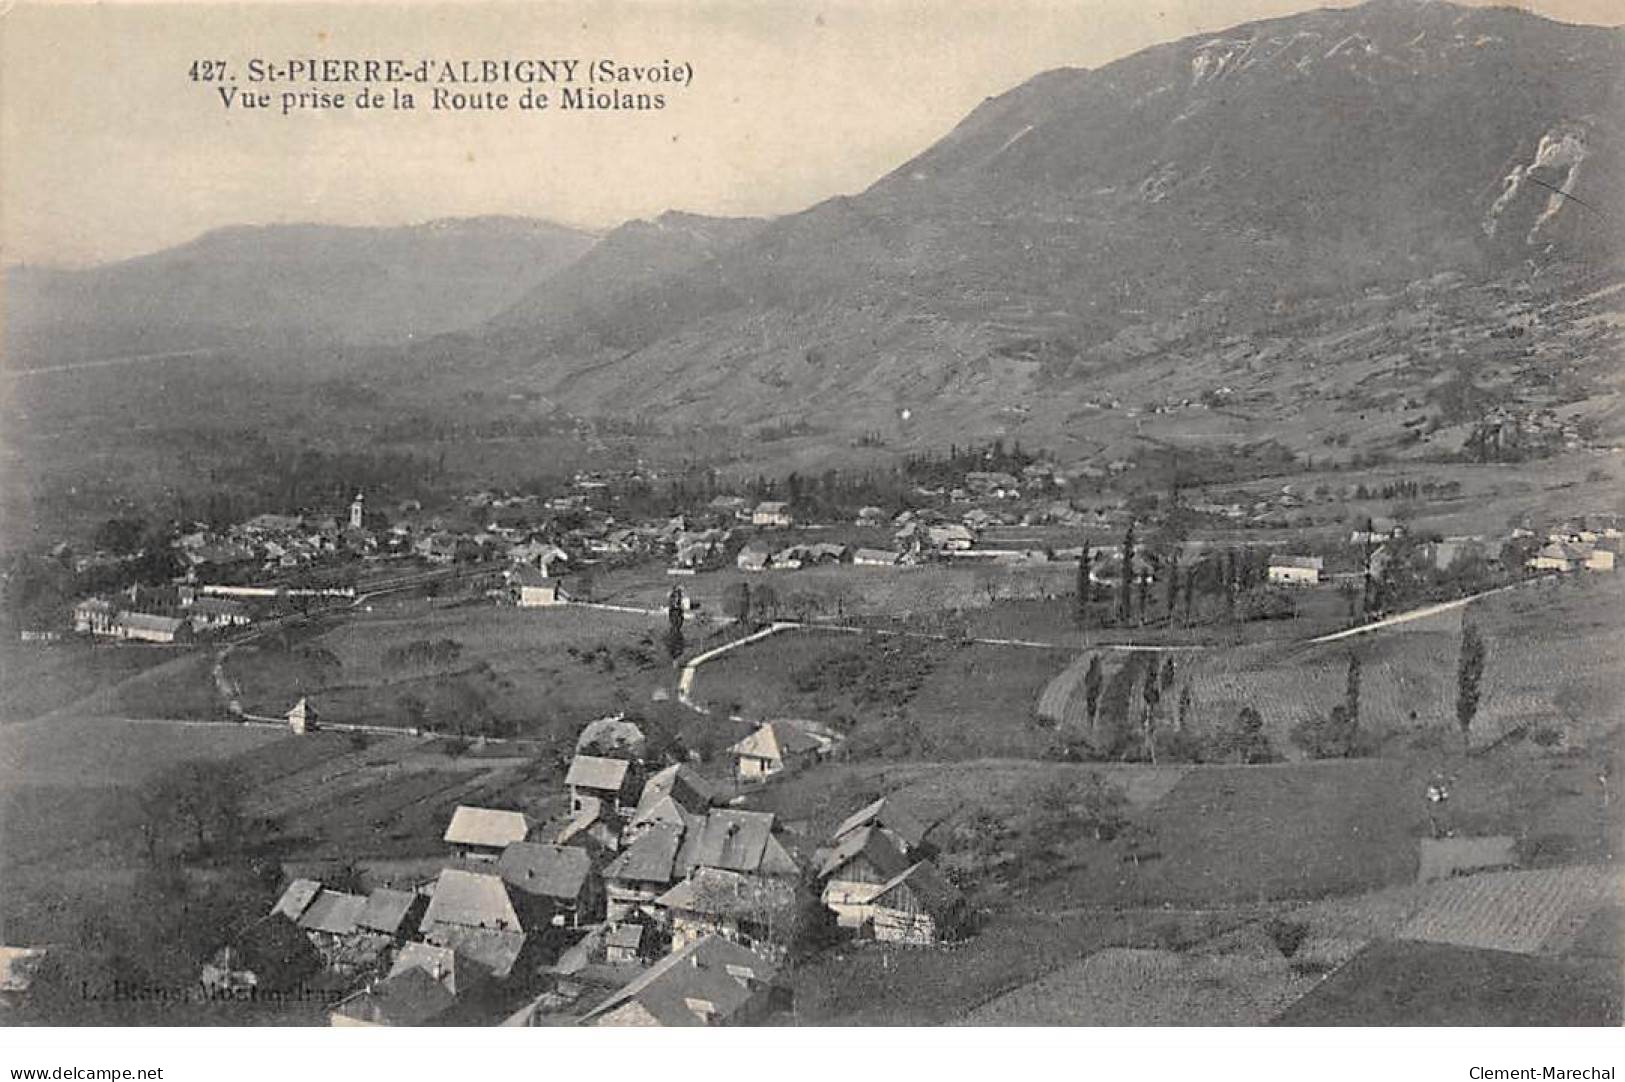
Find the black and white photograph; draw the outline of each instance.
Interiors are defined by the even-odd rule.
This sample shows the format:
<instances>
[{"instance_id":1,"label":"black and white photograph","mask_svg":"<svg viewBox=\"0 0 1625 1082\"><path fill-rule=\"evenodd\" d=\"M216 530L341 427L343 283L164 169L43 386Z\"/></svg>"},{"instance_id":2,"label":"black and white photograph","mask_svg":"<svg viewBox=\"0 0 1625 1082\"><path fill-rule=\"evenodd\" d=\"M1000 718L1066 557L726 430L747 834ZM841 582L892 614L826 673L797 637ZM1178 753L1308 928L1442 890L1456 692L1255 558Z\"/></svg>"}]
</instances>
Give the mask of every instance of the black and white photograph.
<instances>
[{"instance_id":1,"label":"black and white photograph","mask_svg":"<svg viewBox=\"0 0 1625 1082\"><path fill-rule=\"evenodd\" d=\"M741 1076L779 1047L841 1060L923 1027L976 1028L986 1050L1013 1027L1237 1030L1478 1028L1540 1051L1457 1057L1430 1079L1614 1079L1625 990L1625 257L1625 6L1617 0L1386 0L1319 8L1316 0L737 0L96 3L0 4L0 1024L9 1078L191 1078L88 1030L258 1031L237 1078L286 1077L271 1029L324 1030L323 1047L382 1047L355 1028L543 1028L499 1047L583 1049L580 1072L729 1053ZM847 1030L807 1043L636 1044L581 1032L609 1027ZM411 1043L389 1057L321 1076L412 1071Z\"/></svg>"}]
</instances>

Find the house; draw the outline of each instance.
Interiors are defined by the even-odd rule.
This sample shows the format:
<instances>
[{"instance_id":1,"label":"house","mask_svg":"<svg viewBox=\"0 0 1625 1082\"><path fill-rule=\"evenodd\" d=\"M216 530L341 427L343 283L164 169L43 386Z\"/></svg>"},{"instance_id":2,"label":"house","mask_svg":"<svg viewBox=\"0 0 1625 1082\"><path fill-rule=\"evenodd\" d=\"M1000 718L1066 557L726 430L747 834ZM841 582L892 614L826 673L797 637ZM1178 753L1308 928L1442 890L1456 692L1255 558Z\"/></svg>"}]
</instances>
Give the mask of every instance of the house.
<instances>
[{"instance_id":1,"label":"house","mask_svg":"<svg viewBox=\"0 0 1625 1082\"><path fill-rule=\"evenodd\" d=\"M458 806L455 811L442 839L460 856L472 860L495 861L509 845L526 840L530 831L530 822L524 814L516 811Z\"/></svg>"},{"instance_id":2,"label":"house","mask_svg":"<svg viewBox=\"0 0 1625 1082\"><path fill-rule=\"evenodd\" d=\"M442 870L433 887L429 903L419 924L419 932L427 937L444 926L504 932L522 932L522 924L508 884L498 875L447 868Z\"/></svg>"},{"instance_id":3,"label":"house","mask_svg":"<svg viewBox=\"0 0 1625 1082\"><path fill-rule=\"evenodd\" d=\"M678 950L714 934L774 959L783 958L782 939L795 913L795 884L782 879L762 878L714 868L702 868L661 895L653 904L669 917L673 950Z\"/></svg>"},{"instance_id":4,"label":"house","mask_svg":"<svg viewBox=\"0 0 1625 1082\"><path fill-rule=\"evenodd\" d=\"M588 1012L579 1024L587 1026L714 1026L747 1024L760 1021L778 1004L774 981L777 965L758 954L718 936L701 938L668 955Z\"/></svg>"},{"instance_id":5,"label":"house","mask_svg":"<svg viewBox=\"0 0 1625 1082\"><path fill-rule=\"evenodd\" d=\"M876 825L864 825L845 833L823 856L818 868L818 876L823 882L820 898L824 905L835 913L840 927L861 928L872 920L871 900L896 877L910 867L910 862L901 845L888 833Z\"/></svg>"},{"instance_id":6,"label":"house","mask_svg":"<svg viewBox=\"0 0 1625 1082\"><path fill-rule=\"evenodd\" d=\"M747 510L749 506L748 500L744 497L728 495L719 495L711 500L708 506L711 511L741 519L749 517Z\"/></svg>"},{"instance_id":7,"label":"house","mask_svg":"<svg viewBox=\"0 0 1625 1082\"><path fill-rule=\"evenodd\" d=\"M877 826L894 840L906 854L922 847L927 830L925 826L898 806L895 801L883 797L868 805L843 821L833 833L833 838L838 841L849 834L866 827Z\"/></svg>"},{"instance_id":8,"label":"house","mask_svg":"<svg viewBox=\"0 0 1625 1082\"><path fill-rule=\"evenodd\" d=\"M1527 562L1530 570L1569 572L1584 570L1599 571L1614 571L1615 554L1611 551L1590 544L1565 541L1554 541L1541 549Z\"/></svg>"},{"instance_id":9,"label":"house","mask_svg":"<svg viewBox=\"0 0 1625 1082\"><path fill-rule=\"evenodd\" d=\"M113 635L127 640L166 644L190 641L192 628L186 618L129 611L122 611L115 618Z\"/></svg>"},{"instance_id":10,"label":"house","mask_svg":"<svg viewBox=\"0 0 1625 1082\"><path fill-rule=\"evenodd\" d=\"M927 860L915 864L883 885L868 902L870 927L875 940L923 945L959 938L969 928L969 909L961 893Z\"/></svg>"},{"instance_id":11,"label":"house","mask_svg":"<svg viewBox=\"0 0 1625 1082\"><path fill-rule=\"evenodd\" d=\"M751 514L751 522L753 526L772 528L787 528L793 525L793 518L789 510L789 503L781 501L765 501L756 505Z\"/></svg>"},{"instance_id":12,"label":"house","mask_svg":"<svg viewBox=\"0 0 1625 1082\"><path fill-rule=\"evenodd\" d=\"M711 810L703 820L685 831L681 848L677 852L674 870L679 877L688 876L699 868L711 868L771 878L797 878L800 873L799 865L774 834L774 814L729 808Z\"/></svg>"},{"instance_id":13,"label":"house","mask_svg":"<svg viewBox=\"0 0 1625 1082\"><path fill-rule=\"evenodd\" d=\"M812 761L827 750L827 743L791 721L779 720L763 723L758 729L728 749L735 761L736 775L741 781L755 781L797 768Z\"/></svg>"},{"instance_id":14,"label":"house","mask_svg":"<svg viewBox=\"0 0 1625 1082\"><path fill-rule=\"evenodd\" d=\"M932 548L943 551L964 551L972 548L976 537L970 528L959 524L940 524L926 527L925 541Z\"/></svg>"},{"instance_id":15,"label":"house","mask_svg":"<svg viewBox=\"0 0 1625 1082\"><path fill-rule=\"evenodd\" d=\"M633 776L630 763L625 760L578 754L573 758L564 782L571 789L571 809L573 814L579 814L595 802L623 816L631 807L634 799Z\"/></svg>"},{"instance_id":16,"label":"house","mask_svg":"<svg viewBox=\"0 0 1625 1082\"><path fill-rule=\"evenodd\" d=\"M373 890L367 897L366 903L356 920L357 928L364 933L386 936L397 941L404 941L418 925L426 904L424 896L414 892L383 888Z\"/></svg>"},{"instance_id":17,"label":"house","mask_svg":"<svg viewBox=\"0 0 1625 1082\"><path fill-rule=\"evenodd\" d=\"M1379 516L1371 518L1364 528L1353 531L1350 536L1350 543L1355 545L1376 544L1392 540L1404 534L1404 527L1395 520Z\"/></svg>"},{"instance_id":18,"label":"house","mask_svg":"<svg viewBox=\"0 0 1625 1082\"><path fill-rule=\"evenodd\" d=\"M307 698L301 697L290 709L285 716L291 732L297 735L303 735L318 728L316 709L309 704Z\"/></svg>"},{"instance_id":19,"label":"house","mask_svg":"<svg viewBox=\"0 0 1625 1082\"><path fill-rule=\"evenodd\" d=\"M1271 557L1268 567L1268 580L1272 583L1295 586L1315 585L1324 579L1324 561L1322 557L1289 555L1277 555Z\"/></svg>"},{"instance_id":20,"label":"house","mask_svg":"<svg viewBox=\"0 0 1625 1082\"><path fill-rule=\"evenodd\" d=\"M764 571L769 567L772 561L772 554L769 547L752 544L746 546L740 550L736 558L736 564L739 570L746 571Z\"/></svg>"},{"instance_id":21,"label":"house","mask_svg":"<svg viewBox=\"0 0 1625 1082\"><path fill-rule=\"evenodd\" d=\"M676 862L685 832L684 828L655 823L642 832L630 845L605 867L602 873L606 903L606 919L614 924L634 918L648 907L677 879Z\"/></svg>"},{"instance_id":22,"label":"house","mask_svg":"<svg viewBox=\"0 0 1625 1082\"><path fill-rule=\"evenodd\" d=\"M621 828L619 821L612 811L607 812L599 801L590 801L589 806L576 813L553 839L553 844L564 846L574 846L591 852L595 850L616 851L620 848Z\"/></svg>"},{"instance_id":23,"label":"house","mask_svg":"<svg viewBox=\"0 0 1625 1082\"><path fill-rule=\"evenodd\" d=\"M675 800L684 808L691 811L701 811L718 802L721 796L714 785L686 764L673 764L650 776L644 785L638 804L639 811L659 800L668 797Z\"/></svg>"},{"instance_id":24,"label":"house","mask_svg":"<svg viewBox=\"0 0 1625 1082\"><path fill-rule=\"evenodd\" d=\"M608 929L604 936L605 961L611 965L634 964L642 962L646 929L642 923L623 923Z\"/></svg>"},{"instance_id":25,"label":"house","mask_svg":"<svg viewBox=\"0 0 1625 1082\"><path fill-rule=\"evenodd\" d=\"M511 600L519 607L547 607L564 603L566 599L560 589L558 580L549 577L545 571L530 565L521 565L511 570L507 575Z\"/></svg>"},{"instance_id":26,"label":"house","mask_svg":"<svg viewBox=\"0 0 1625 1082\"><path fill-rule=\"evenodd\" d=\"M898 564L901 556L895 551L870 548L859 548L854 552L852 562L855 566L894 566Z\"/></svg>"},{"instance_id":27,"label":"house","mask_svg":"<svg viewBox=\"0 0 1625 1082\"><path fill-rule=\"evenodd\" d=\"M109 601L98 596L79 601L74 607L73 614L75 631L101 636L112 636L117 634L116 630L117 608Z\"/></svg>"},{"instance_id":28,"label":"house","mask_svg":"<svg viewBox=\"0 0 1625 1082\"><path fill-rule=\"evenodd\" d=\"M515 841L506 848L497 862L496 872L511 889L524 913L526 926L534 927L543 922L557 926L577 927L594 917L602 896L598 881L591 874L591 859L582 848Z\"/></svg>"},{"instance_id":29,"label":"house","mask_svg":"<svg viewBox=\"0 0 1625 1082\"><path fill-rule=\"evenodd\" d=\"M413 966L370 985L335 1004L329 1013L329 1025L336 1027L388 1026L409 1027L437 1024L449 1016L458 1005L457 997L450 992L429 972L418 966Z\"/></svg>"},{"instance_id":30,"label":"house","mask_svg":"<svg viewBox=\"0 0 1625 1082\"><path fill-rule=\"evenodd\" d=\"M246 626L253 622L248 609L242 602L225 598L197 597L186 606L188 617L196 628L212 630Z\"/></svg>"},{"instance_id":31,"label":"house","mask_svg":"<svg viewBox=\"0 0 1625 1082\"><path fill-rule=\"evenodd\" d=\"M478 962L450 948L424 943L414 942L403 945L387 977L392 978L413 969L422 970L454 997L465 998L485 988L492 978L491 972Z\"/></svg>"},{"instance_id":32,"label":"house","mask_svg":"<svg viewBox=\"0 0 1625 1082\"><path fill-rule=\"evenodd\" d=\"M624 715L619 714L590 721L579 734L575 749L578 754L600 755L639 760L645 755L647 741L644 732L636 723L626 720Z\"/></svg>"}]
</instances>

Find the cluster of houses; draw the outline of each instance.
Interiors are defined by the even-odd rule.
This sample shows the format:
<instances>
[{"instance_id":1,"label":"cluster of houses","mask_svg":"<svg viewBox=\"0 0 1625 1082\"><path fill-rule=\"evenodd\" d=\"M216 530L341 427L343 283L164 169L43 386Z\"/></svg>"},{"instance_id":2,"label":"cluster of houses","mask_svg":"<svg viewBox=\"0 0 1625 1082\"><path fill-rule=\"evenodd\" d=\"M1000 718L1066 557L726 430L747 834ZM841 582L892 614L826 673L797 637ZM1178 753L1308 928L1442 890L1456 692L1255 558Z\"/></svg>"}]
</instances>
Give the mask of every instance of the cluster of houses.
<instances>
[{"instance_id":1,"label":"cluster of houses","mask_svg":"<svg viewBox=\"0 0 1625 1082\"><path fill-rule=\"evenodd\" d=\"M822 920L826 933L920 946L960 937L969 929L965 899L931 862L925 827L887 798L853 813L820 845L787 828L772 812L741 808L733 786L712 781L684 762L651 769L640 727L619 716L595 720L582 731L565 777L571 812L550 826L519 810L462 805L453 810L442 839L448 850L434 875L364 893L295 877L268 911L211 958L200 980L215 995L271 994L317 978L348 991L327 1008L334 1026L396 1026L453 1024L560 1025L719 1025L752 1023L786 1005L783 980L793 946L812 920ZM790 771L828 751L826 742L796 723L767 722L732 748L736 776L758 779Z\"/></svg>"},{"instance_id":2,"label":"cluster of houses","mask_svg":"<svg viewBox=\"0 0 1625 1082\"><path fill-rule=\"evenodd\" d=\"M1564 524L1548 533L1545 544L1529 558L1528 566L1531 570L1568 573L1581 571L1612 572L1625 535L1619 525L1620 515L1589 515L1577 521Z\"/></svg>"},{"instance_id":3,"label":"cluster of houses","mask_svg":"<svg viewBox=\"0 0 1625 1082\"><path fill-rule=\"evenodd\" d=\"M72 614L74 631L102 639L167 644L189 642L195 635L246 626L252 622L252 611L244 602L230 598L211 596L188 584L164 587L131 586L113 595L86 598L75 604Z\"/></svg>"}]
</instances>

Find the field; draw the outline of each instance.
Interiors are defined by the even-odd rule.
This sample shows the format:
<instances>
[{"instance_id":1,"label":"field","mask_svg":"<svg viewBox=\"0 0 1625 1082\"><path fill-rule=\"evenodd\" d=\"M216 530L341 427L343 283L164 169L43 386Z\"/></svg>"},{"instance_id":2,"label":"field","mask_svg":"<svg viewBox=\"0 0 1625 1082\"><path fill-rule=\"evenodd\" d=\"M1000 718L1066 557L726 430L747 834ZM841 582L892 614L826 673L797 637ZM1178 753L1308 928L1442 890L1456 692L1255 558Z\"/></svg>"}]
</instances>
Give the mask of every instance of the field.
<instances>
[{"instance_id":1,"label":"field","mask_svg":"<svg viewBox=\"0 0 1625 1082\"><path fill-rule=\"evenodd\" d=\"M481 719L490 719L489 731L503 735L571 737L584 720L648 702L655 689L673 687L676 678L657 640L665 618L577 607L519 609L478 601L440 603L420 601L357 614L285 651L274 644L241 648L233 652L227 672L240 686L247 711L279 717L300 696L308 696L328 721L404 727L432 726L451 731L466 723L472 732L482 732ZM433 643L452 644L442 656L398 660L403 650Z\"/></svg>"},{"instance_id":2,"label":"field","mask_svg":"<svg viewBox=\"0 0 1625 1082\"><path fill-rule=\"evenodd\" d=\"M1621 1022L1620 977L1616 963L1544 959L1511 953L1405 941L1382 941L1371 945L1279 1017L1278 1024L1308 1026L1616 1026Z\"/></svg>"},{"instance_id":3,"label":"field","mask_svg":"<svg viewBox=\"0 0 1625 1082\"><path fill-rule=\"evenodd\" d=\"M28 719L68 705L142 671L174 660L176 651L162 647L113 646L71 641L47 644L8 643L0 647L0 723Z\"/></svg>"},{"instance_id":4,"label":"field","mask_svg":"<svg viewBox=\"0 0 1625 1082\"><path fill-rule=\"evenodd\" d=\"M1560 953L1605 901L1620 898L1620 877L1596 866L1572 866L1563 868L1480 875L1444 883L1432 892L1425 906L1401 929L1400 938L1469 947L1521 953Z\"/></svg>"}]
</instances>

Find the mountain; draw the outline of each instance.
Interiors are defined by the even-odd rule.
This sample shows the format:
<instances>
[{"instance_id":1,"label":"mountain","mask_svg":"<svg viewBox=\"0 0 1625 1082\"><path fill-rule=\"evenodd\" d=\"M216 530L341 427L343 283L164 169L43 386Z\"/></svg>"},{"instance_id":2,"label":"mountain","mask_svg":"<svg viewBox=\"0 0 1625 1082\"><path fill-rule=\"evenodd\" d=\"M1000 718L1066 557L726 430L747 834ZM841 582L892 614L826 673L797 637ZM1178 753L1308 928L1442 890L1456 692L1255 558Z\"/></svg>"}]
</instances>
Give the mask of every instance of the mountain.
<instances>
[{"instance_id":1,"label":"mountain","mask_svg":"<svg viewBox=\"0 0 1625 1082\"><path fill-rule=\"evenodd\" d=\"M662 266L616 284L612 303L553 294L548 304L515 307L459 348L506 382L527 384L570 410L745 422L804 416L829 430L911 435L1062 429L1083 403L1149 357L1286 318L1303 305L1458 273L1476 282L1557 260L1614 258L1625 218L1618 117L1625 114L1625 32L1557 23L1520 12L1401 0L1378 0L1353 9L1316 11L1156 46L1095 70L1053 70L983 104L936 145L865 190L747 230L676 272Z\"/></svg>"},{"instance_id":2,"label":"mountain","mask_svg":"<svg viewBox=\"0 0 1625 1082\"><path fill-rule=\"evenodd\" d=\"M9 268L5 276L6 356L23 365L226 345L266 346L395 342L475 326L501 312L531 288L590 249L597 238L585 232L533 219L489 217L437 221L399 228L353 228L303 224L219 229L181 246L121 262L80 270Z\"/></svg>"}]
</instances>

